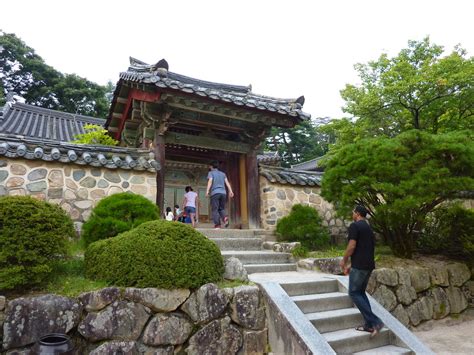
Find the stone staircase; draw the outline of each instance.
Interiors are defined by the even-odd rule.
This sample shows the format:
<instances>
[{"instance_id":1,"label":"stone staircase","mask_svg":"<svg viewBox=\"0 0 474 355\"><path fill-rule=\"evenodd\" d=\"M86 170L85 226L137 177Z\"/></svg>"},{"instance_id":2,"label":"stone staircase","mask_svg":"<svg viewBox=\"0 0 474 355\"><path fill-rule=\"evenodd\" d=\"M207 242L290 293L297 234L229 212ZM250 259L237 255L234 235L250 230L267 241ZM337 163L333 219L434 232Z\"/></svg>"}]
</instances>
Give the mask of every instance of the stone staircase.
<instances>
[{"instance_id":1,"label":"stone staircase","mask_svg":"<svg viewBox=\"0 0 474 355\"><path fill-rule=\"evenodd\" d=\"M290 253L282 253L265 250L262 250L262 245L264 241L265 230L226 229L198 228L197 230L216 243L220 249L222 254L225 259L232 257L238 258L242 263L249 274L267 272L296 271L297 267Z\"/></svg>"},{"instance_id":2,"label":"stone staircase","mask_svg":"<svg viewBox=\"0 0 474 355\"><path fill-rule=\"evenodd\" d=\"M363 324L363 319L358 309L353 304L347 293L336 279L324 279L316 281L285 283L279 283L292 300L337 354L413 354L414 352L405 346L390 329L384 328L375 338L370 338L370 333L355 330L356 326Z\"/></svg>"}]
</instances>

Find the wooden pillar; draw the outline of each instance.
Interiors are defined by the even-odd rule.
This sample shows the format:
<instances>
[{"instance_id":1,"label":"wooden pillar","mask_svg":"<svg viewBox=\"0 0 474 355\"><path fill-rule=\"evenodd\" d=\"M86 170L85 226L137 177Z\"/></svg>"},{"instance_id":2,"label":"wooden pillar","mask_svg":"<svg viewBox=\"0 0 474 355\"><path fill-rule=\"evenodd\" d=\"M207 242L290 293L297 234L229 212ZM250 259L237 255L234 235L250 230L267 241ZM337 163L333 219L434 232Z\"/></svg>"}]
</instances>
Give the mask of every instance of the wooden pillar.
<instances>
[{"instance_id":1,"label":"wooden pillar","mask_svg":"<svg viewBox=\"0 0 474 355\"><path fill-rule=\"evenodd\" d=\"M253 150L247 154L246 159L247 187L248 222L251 229L256 228L260 228L260 199L259 176L258 169L257 154L255 150Z\"/></svg>"},{"instance_id":2,"label":"wooden pillar","mask_svg":"<svg viewBox=\"0 0 474 355\"><path fill-rule=\"evenodd\" d=\"M239 172L240 192L240 196L241 218L242 228L248 228L248 212L247 185L246 162L246 157L244 154L240 154L239 159Z\"/></svg>"},{"instance_id":3,"label":"wooden pillar","mask_svg":"<svg viewBox=\"0 0 474 355\"><path fill-rule=\"evenodd\" d=\"M241 228L242 224L241 219L241 207L240 203L241 195L239 179L239 162L237 154L232 153L228 155L228 162L229 160L228 169L229 173L228 177L232 187L234 193L234 197L229 200L230 214L231 223L234 228Z\"/></svg>"},{"instance_id":4,"label":"wooden pillar","mask_svg":"<svg viewBox=\"0 0 474 355\"><path fill-rule=\"evenodd\" d=\"M165 213L164 208L164 200L165 178L165 140L163 135L156 128L154 139L154 148L155 160L159 162L161 169L157 171L156 180L156 204L160 209L161 214Z\"/></svg>"}]
</instances>

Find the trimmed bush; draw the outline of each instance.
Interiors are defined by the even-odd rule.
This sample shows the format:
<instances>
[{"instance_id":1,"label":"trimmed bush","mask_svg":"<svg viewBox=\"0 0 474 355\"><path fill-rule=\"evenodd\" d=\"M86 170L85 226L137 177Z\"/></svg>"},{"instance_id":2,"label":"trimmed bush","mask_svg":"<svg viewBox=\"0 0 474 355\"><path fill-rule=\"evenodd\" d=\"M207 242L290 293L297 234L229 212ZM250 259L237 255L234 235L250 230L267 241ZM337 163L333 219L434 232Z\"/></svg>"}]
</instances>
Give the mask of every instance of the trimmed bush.
<instances>
[{"instance_id":1,"label":"trimmed bush","mask_svg":"<svg viewBox=\"0 0 474 355\"><path fill-rule=\"evenodd\" d=\"M474 258L474 211L456 204L439 207L428 216L424 231L417 241L418 249L422 252L429 254L442 254L457 259L462 259L473 262Z\"/></svg>"},{"instance_id":2,"label":"trimmed bush","mask_svg":"<svg viewBox=\"0 0 474 355\"><path fill-rule=\"evenodd\" d=\"M145 222L158 219L159 217L159 210L157 206L143 196L127 192L112 195L101 200L98 204L92 211L90 218L84 224L82 230L82 237L87 245L98 240L110 238L129 230Z\"/></svg>"},{"instance_id":3,"label":"trimmed bush","mask_svg":"<svg viewBox=\"0 0 474 355\"><path fill-rule=\"evenodd\" d=\"M91 278L104 280L113 285L128 287L154 287L170 289L177 288L196 288L206 283L219 281L222 277L224 270L224 263L219 249L216 244L194 229L182 223L157 220L155 221L147 222L114 238L98 241L90 244L85 253L85 259L86 275Z\"/></svg>"},{"instance_id":4,"label":"trimmed bush","mask_svg":"<svg viewBox=\"0 0 474 355\"><path fill-rule=\"evenodd\" d=\"M300 242L302 246L310 250L314 250L321 249L328 246L330 241L330 237L327 229L322 226L322 219L314 208L299 204L293 205L293 206L289 215L284 217L278 221L276 229L277 237L278 241Z\"/></svg>"},{"instance_id":5,"label":"trimmed bush","mask_svg":"<svg viewBox=\"0 0 474 355\"><path fill-rule=\"evenodd\" d=\"M74 238L75 234L73 223L69 216L58 206L26 196L9 196L0 198L0 289L8 290L34 286L42 282L50 275L54 261L67 255L68 238Z\"/></svg>"}]
</instances>

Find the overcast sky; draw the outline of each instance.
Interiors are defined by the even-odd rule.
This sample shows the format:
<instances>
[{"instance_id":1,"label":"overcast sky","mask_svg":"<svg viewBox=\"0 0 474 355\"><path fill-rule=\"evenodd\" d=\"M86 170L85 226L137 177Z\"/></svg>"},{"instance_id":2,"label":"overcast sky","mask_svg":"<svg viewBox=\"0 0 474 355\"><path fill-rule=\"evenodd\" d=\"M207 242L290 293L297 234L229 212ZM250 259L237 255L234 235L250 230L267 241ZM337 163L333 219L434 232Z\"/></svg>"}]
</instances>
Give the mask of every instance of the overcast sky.
<instances>
[{"instance_id":1,"label":"overcast sky","mask_svg":"<svg viewBox=\"0 0 474 355\"><path fill-rule=\"evenodd\" d=\"M65 73L74 73L100 84L117 81L119 72L127 70L129 55L149 63L154 63L163 58L167 59L171 71L205 80L244 85L252 84L253 91L260 94L293 99L303 94L306 99L304 110L312 114L313 118L328 116L336 118L342 117L340 91L347 83L356 83L358 78L353 68L353 64L376 59L383 51L393 55L406 46L409 39L420 40L429 34L433 43L443 45L449 52L458 42L474 56L474 30L473 24L474 0L439 1L435 0L350 0L302 1L296 0L274 1L198 1L84 0L78 1L26 0L0 0L0 29L8 33L14 33L36 51L48 64Z\"/></svg>"}]
</instances>

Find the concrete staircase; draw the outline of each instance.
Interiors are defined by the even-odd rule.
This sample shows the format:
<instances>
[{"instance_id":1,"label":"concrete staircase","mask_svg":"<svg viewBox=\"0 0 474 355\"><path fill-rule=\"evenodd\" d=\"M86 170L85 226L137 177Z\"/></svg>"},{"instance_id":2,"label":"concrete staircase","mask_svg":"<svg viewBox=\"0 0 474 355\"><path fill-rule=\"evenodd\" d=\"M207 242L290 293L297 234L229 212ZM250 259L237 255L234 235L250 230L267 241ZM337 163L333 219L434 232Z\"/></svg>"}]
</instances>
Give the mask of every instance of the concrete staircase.
<instances>
[{"instance_id":1,"label":"concrete staircase","mask_svg":"<svg viewBox=\"0 0 474 355\"><path fill-rule=\"evenodd\" d=\"M262 244L264 241L265 231L261 230L221 229L217 230L209 228L198 228L197 230L216 243L220 249L222 254L225 259L232 257L238 258L244 266L248 274L266 272L296 271L296 264L292 259L291 253L280 253L266 250L262 250Z\"/></svg>"},{"instance_id":2,"label":"concrete staircase","mask_svg":"<svg viewBox=\"0 0 474 355\"><path fill-rule=\"evenodd\" d=\"M413 354L412 350L408 349L394 334L391 330L384 328L375 338L370 338L370 333L355 330L356 326L363 324L363 319L358 309L354 307L350 298L337 280L333 279L323 279L318 281L285 283L279 283L301 311L337 354Z\"/></svg>"}]
</instances>

